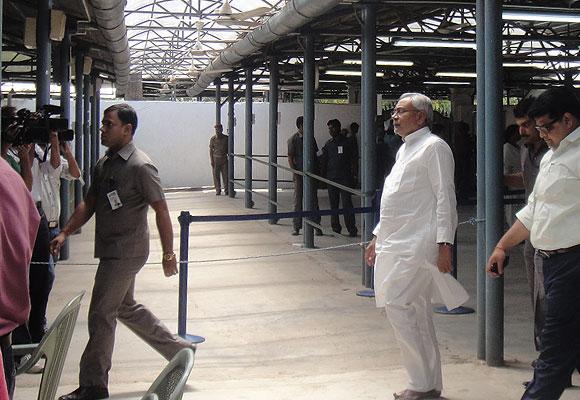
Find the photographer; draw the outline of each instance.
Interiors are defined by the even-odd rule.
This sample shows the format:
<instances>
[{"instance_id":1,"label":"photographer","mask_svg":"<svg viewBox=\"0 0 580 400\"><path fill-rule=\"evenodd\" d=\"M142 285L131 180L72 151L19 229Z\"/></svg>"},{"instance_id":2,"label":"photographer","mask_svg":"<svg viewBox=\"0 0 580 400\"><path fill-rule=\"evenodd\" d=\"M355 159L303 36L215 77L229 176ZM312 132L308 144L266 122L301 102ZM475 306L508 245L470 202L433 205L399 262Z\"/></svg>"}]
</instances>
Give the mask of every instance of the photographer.
<instances>
[{"instance_id":1,"label":"photographer","mask_svg":"<svg viewBox=\"0 0 580 400\"><path fill-rule=\"evenodd\" d=\"M48 299L54 280L54 263L49 251L50 229L54 229L54 235L58 234L58 222L60 211L60 177L74 179L80 177L80 172L72 154L66 145L62 146L66 158L61 158L60 151L59 135L68 140L72 139L67 128L69 122L65 119L49 117L61 110L56 106L43 106L38 113L32 113L28 110L22 109L15 113L13 108L2 108L3 125L7 127L5 138L7 145L2 148L3 154L8 159L13 158L12 166L16 166L14 155L9 153L10 147L17 149L18 153L20 173L30 190L41 219L35 243L29 275L29 286L31 307L28 324L20 327L14 332L14 343L39 343L46 331L46 310Z\"/></svg>"}]
</instances>

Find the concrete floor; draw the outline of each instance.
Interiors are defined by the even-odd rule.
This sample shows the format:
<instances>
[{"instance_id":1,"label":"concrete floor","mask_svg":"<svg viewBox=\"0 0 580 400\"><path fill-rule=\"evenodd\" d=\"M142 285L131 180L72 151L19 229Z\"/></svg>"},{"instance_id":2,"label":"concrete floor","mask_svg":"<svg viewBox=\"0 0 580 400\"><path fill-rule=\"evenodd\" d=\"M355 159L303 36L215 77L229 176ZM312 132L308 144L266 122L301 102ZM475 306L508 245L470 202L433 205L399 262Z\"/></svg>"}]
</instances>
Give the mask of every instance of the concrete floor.
<instances>
[{"instance_id":1,"label":"concrete floor","mask_svg":"<svg viewBox=\"0 0 580 400\"><path fill-rule=\"evenodd\" d=\"M189 246L191 263L189 272L188 333L204 336L207 340L198 347L195 364L184 396L185 400L267 400L303 399L313 400L392 399L392 393L405 387L406 379L395 340L383 310L375 307L374 300L355 296L361 287L360 246L267 258L250 258L256 256L302 251L296 244L303 238L291 236L291 220L282 220L275 226L266 222L192 223ZM476 359L476 314L456 316L436 315L435 319L444 366L444 398L450 400L519 399L522 392L521 382L531 378L530 362L535 358L532 342L531 311L520 251L514 251L505 283L505 368L491 368ZM71 258L57 266L57 276L47 313L51 320L72 296L82 290L86 292L58 391L59 395L73 391L78 385L78 362L87 339L87 310L96 264L93 254L94 223L90 221L78 236L71 237ZM165 364L165 360L123 326L119 324L109 387L112 399L139 399ZM153 218L151 218L151 261L138 276L136 297L149 307L175 332L177 325L178 278L164 278L159 263L161 249ZM174 223L176 250L179 243L178 214L184 209L195 215L267 212L265 200L255 195L255 210L244 210L242 198L217 197L211 192L169 192L168 201ZM459 279L471 294L470 307L475 304L475 227L466 223L459 228ZM15 398L25 400L35 399L40 375L18 376ZM321 248L356 242L361 239L328 234L314 240ZM580 387L566 390L562 400L580 399ZM476 214L473 207L461 207L459 220L464 221ZM292 192L285 191L278 194L281 204L291 204ZM324 191L319 191L322 208L327 208L328 202ZM202 262L236 257L234 261ZM322 224L329 230L329 219L325 217ZM580 377L576 375L573 382L580 386Z\"/></svg>"}]
</instances>

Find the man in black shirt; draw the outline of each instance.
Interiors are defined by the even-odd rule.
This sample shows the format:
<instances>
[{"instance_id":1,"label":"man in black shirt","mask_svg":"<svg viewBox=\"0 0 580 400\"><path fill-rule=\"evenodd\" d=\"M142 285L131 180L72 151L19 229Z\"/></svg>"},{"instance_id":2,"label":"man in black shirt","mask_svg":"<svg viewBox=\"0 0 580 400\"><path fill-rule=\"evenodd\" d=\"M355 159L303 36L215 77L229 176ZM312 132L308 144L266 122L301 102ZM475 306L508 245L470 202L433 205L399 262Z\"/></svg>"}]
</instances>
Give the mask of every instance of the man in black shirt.
<instances>
[{"instance_id":1,"label":"man in black shirt","mask_svg":"<svg viewBox=\"0 0 580 400\"><path fill-rule=\"evenodd\" d=\"M340 120L333 119L327 122L331 139L327 141L322 150L321 163L322 174L328 179L345 186L354 187L357 162L357 153L353 146L352 141L340 134L341 128ZM351 211L344 214L344 223L351 237L357 236L357 230L355 222L355 216L352 212L353 205L350 193L328 184L329 201L331 209L338 209L341 200L343 209ZM341 233L342 227L341 227L338 214L331 216L331 225L334 232Z\"/></svg>"},{"instance_id":2,"label":"man in black shirt","mask_svg":"<svg viewBox=\"0 0 580 400\"><path fill-rule=\"evenodd\" d=\"M303 171L303 116L299 116L296 121L298 131L289 138L288 143L288 160L290 168L300 171ZM293 174L294 185L294 212L301 212L303 208L303 176L299 174ZM293 220L293 230L292 235L297 236L302 226L302 217L295 217ZM316 189L313 190L314 210L318 211L318 204L317 191ZM312 154L316 154L319 150L315 139L313 137L313 143ZM311 218L313 222L320 224L320 216ZM317 236L322 236L322 230L317 228L315 230ZM317 172L315 167L315 173ZM316 187L316 183L313 185Z\"/></svg>"}]
</instances>

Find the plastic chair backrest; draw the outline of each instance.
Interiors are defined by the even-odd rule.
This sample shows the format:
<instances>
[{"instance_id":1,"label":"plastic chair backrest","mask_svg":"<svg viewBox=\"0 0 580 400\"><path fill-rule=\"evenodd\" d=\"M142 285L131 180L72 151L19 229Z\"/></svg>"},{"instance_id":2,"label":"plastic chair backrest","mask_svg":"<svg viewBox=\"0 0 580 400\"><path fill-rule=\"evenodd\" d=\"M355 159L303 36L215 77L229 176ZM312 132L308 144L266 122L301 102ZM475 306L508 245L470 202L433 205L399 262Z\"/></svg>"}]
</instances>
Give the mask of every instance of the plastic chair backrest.
<instances>
[{"instance_id":1,"label":"plastic chair backrest","mask_svg":"<svg viewBox=\"0 0 580 400\"><path fill-rule=\"evenodd\" d=\"M191 349L182 349L177 353L156 379L150 387L145 396L142 400L149 399L147 396L153 394L157 395L158 400L181 400L185 389L185 385L193 367L194 361L194 351Z\"/></svg>"},{"instance_id":2,"label":"plastic chair backrest","mask_svg":"<svg viewBox=\"0 0 580 400\"><path fill-rule=\"evenodd\" d=\"M37 400L54 400L61 376L65 360L69 347L72 336L79 311L82 298L85 292L84 291L73 298L63 309L51 325L41 341L35 348L30 357L25 363L18 367L16 374L24 373L37 363L44 356L45 362Z\"/></svg>"}]
</instances>

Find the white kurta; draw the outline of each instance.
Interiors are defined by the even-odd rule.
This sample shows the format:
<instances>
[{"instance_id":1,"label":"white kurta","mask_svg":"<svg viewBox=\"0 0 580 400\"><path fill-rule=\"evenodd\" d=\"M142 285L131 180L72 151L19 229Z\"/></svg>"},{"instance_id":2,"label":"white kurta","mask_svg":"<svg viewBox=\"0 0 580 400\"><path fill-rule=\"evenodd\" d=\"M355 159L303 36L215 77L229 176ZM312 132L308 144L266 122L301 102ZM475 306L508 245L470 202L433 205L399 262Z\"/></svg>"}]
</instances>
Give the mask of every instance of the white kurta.
<instances>
[{"instance_id":1,"label":"white kurta","mask_svg":"<svg viewBox=\"0 0 580 400\"><path fill-rule=\"evenodd\" d=\"M457 222L456 203L454 187L454 163L452 153L448 145L441 139L430 132L428 128L423 128L405 137L405 142L398 151L395 165L385 180L380 207L380 221L373 232L376 236L376 255L374 277L376 306L381 308L387 304L406 305L417 299L425 288L431 288L431 297L434 302L444 303L448 309L453 309L467 301L468 295L461 285L449 274L443 274L437 269L438 243L444 242L453 243ZM425 279L432 280L425 282L416 282ZM427 275L417 271L428 271Z\"/></svg>"}]
</instances>

